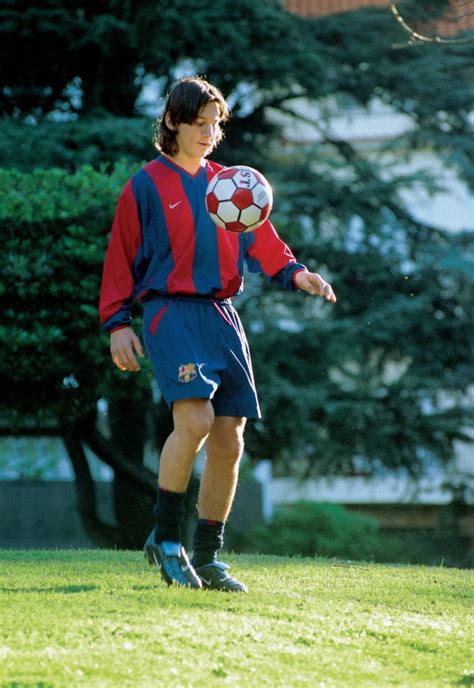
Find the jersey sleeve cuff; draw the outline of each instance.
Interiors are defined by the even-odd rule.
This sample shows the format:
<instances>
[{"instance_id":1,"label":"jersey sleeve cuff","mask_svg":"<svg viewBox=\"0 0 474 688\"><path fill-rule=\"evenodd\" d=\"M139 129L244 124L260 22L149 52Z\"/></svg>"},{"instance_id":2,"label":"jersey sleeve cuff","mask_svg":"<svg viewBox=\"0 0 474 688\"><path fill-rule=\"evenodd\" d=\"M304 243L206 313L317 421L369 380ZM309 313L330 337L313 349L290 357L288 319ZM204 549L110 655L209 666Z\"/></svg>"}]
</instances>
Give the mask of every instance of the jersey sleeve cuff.
<instances>
[{"instance_id":1,"label":"jersey sleeve cuff","mask_svg":"<svg viewBox=\"0 0 474 688\"><path fill-rule=\"evenodd\" d=\"M298 289L294 280L294 276L297 272L304 271L307 269L305 265L294 262L290 262L271 279L271 282L282 288L292 291L297 291Z\"/></svg>"},{"instance_id":2,"label":"jersey sleeve cuff","mask_svg":"<svg viewBox=\"0 0 474 688\"><path fill-rule=\"evenodd\" d=\"M113 331L127 327L130 327L132 323L132 319L131 314L127 311L120 311L108 319L101 323L101 327L105 332L110 333Z\"/></svg>"},{"instance_id":3,"label":"jersey sleeve cuff","mask_svg":"<svg viewBox=\"0 0 474 688\"><path fill-rule=\"evenodd\" d=\"M131 326L129 325L131 324L121 324L123 325L118 325L111 328L106 331L110 334L112 333Z\"/></svg>"}]
</instances>

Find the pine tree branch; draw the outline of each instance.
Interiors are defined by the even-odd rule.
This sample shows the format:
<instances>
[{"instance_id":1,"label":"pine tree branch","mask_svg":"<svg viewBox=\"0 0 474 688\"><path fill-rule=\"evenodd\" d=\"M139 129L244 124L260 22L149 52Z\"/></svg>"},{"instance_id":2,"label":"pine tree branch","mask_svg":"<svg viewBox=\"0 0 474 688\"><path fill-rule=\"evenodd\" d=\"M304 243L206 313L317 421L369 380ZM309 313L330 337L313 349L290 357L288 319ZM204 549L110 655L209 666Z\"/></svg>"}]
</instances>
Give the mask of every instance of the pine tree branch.
<instances>
[{"instance_id":1,"label":"pine tree branch","mask_svg":"<svg viewBox=\"0 0 474 688\"><path fill-rule=\"evenodd\" d=\"M359 154L353 145L345 140L335 138L319 123L313 119L299 113L295 113L291 108L279 107L281 111L305 123L313 126L321 135L323 143L333 146L363 179L369 180L381 185L386 184L373 170L373 165ZM435 234L438 238L443 239L444 235L443 231L436 227L425 222L419 221L397 203L385 197L383 205L393 213L396 218L404 223L408 223L416 229L416 230Z\"/></svg>"},{"instance_id":2,"label":"pine tree branch","mask_svg":"<svg viewBox=\"0 0 474 688\"><path fill-rule=\"evenodd\" d=\"M446 45L454 45L465 44L474 42L474 38L457 38L447 39L437 35L432 37L421 34L410 27L402 16L401 16L395 3L391 3L390 9L397 21L410 36L407 46L412 45L417 42L434 43ZM469 14L464 14L460 16L469 16Z\"/></svg>"}]
</instances>

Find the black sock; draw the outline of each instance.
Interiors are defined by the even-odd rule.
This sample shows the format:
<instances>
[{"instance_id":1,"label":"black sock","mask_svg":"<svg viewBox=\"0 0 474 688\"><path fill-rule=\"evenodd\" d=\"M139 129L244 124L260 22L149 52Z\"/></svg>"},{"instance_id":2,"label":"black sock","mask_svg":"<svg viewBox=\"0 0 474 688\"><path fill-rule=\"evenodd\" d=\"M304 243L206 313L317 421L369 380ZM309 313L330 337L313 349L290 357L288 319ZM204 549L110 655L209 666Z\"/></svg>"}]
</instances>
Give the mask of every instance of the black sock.
<instances>
[{"instance_id":1,"label":"black sock","mask_svg":"<svg viewBox=\"0 0 474 688\"><path fill-rule=\"evenodd\" d=\"M198 567L211 563L216 560L218 551L222 548L224 541L224 534L225 524L221 522L207 519L199 519L195 530L193 542L193 566Z\"/></svg>"},{"instance_id":2,"label":"black sock","mask_svg":"<svg viewBox=\"0 0 474 688\"><path fill-rule=\"evenodd\" d=\"M157 501L154 508L154 513L156 521L155 538L156 544L164 541L181 542L181 527L184 520L186 501L186 493L176 493L159 487L158 492Z\"/></svg>"}]
</instances>

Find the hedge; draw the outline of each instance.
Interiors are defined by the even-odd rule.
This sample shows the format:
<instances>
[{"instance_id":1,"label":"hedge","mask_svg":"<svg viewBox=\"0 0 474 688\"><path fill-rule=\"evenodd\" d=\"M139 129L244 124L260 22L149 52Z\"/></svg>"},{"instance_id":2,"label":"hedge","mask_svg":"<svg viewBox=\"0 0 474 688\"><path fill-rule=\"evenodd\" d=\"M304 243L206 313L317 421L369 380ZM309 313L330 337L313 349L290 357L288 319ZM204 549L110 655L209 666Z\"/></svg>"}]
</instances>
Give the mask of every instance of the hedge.
<instances>
[{"instance_id":1,"label":"hedge","mask_svg":"<svg viewBox=\"0 0 474 688\"><path fill-rule=\"evenodd\" d=\"M103 260L115 206L122 187L127 179L137 169L122 161L108 173L85 165L73 174L60 169L36 169L30 173L0 169L0 229L3 240L3 249L0 255L1 276L0 293L2 355L0 359L0 376L3 382L0 398L0 414L11 422L25 414L40 418L51 415L72 421L89 410L106 391L115 372L110 363L107 336L100 331L97 308Z\"/></svg>"}]
</instances>

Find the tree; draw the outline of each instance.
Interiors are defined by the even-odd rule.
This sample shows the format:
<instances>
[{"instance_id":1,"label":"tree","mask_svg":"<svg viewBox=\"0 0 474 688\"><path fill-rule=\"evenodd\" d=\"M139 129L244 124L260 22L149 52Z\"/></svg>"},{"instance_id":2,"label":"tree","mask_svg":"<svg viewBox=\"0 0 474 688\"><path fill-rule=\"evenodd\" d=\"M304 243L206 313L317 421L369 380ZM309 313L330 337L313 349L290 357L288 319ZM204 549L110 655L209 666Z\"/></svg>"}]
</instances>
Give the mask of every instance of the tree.
<instances>
[{"instance_id":1,"label":"tree","mask_svg":"<svg viewBox=\"0 0 474 688\"><path fill-rule=\"evenodd\" d=\"M129 2L119 3L112 0L103 3L49 0L32 4L24 0L5 0L0 11L0 30L2 35L0 69L2 88L0 102L5 113L16 118L31 116L42 118L54 109L67 114L89 112L100 107L112 113L128 116L133 114L134 102L141 86L136 79L137 55L137 30L129 21L133 3Z\"/></svg>"},{"instance_id":2,"label":"tree","mask_svg":"<svg viewBox=\"0 0 474 688\"><path fill-rule=\"evenodd\" d=\"M448 235L415 219L405 207L399 191L417 183L435 191L437 182L430 173L387 173L386 158L369 157L331 132L331 117L338 108L354 102L365 107L376 97L410 118L411 128L380 152L399 161L428 146L472 186L474 153L469 118L472 100L471 82L461 77L471 68L471 45L398 47L404 33L387 10L370 10L309 21L290 15L275 1L202 4L196 0L167 3L107 3L64 10L50 0L44 13L23 8L26 18L34 16L39 34L51 25L51 12L65 12L79 38L62 56L64 75L59 78L59 56L52 49L42 66L31 63L24 97L20 75L2 95L10 118L7 125L34 136L41 156L41 127L48 127L49 161L64 160L82 135L81 154L93 140L93 164L119 158L121 130L96 144L101 107L115 127L149 127L147 120L131 119L140 82L155 76L164 92L178 68L204 73L228 95L234 111L218 158L229 164L244 161L260 168L275 185L275 222L300 259L332 277L340 300L332 311L299 294L283 294L254 279L237 303L249 331L265 414L264 421L248 427L247 446L252 458L271 457L279 470L310 472L328 470L354 471L362 458L372 466L405 466L415 472L429 459L447 462L471 414L465 403L470 345L466 335L472 289L468 258L472 234ZM79 466L82 461L77 439L86 435L107 460L145 486L150 477L123 450L105 452L91 420L97 398L119 389L117 404L124 419L122 397L148 404L147 391L134 380L132 389L110 371L106 341L99 342L95 317L95 297L107 231L124 166L113 171L86 169L73 174L39 172L12 184L11 171L2 176L10 191L4 225L10 244L3 256L14 301L6 299L4 378L18 393L10 407L17 412L52 412L74 420L67 432ZM282 125L268 116L271 111L296 117L295 98L306 98L318 112L319 144L305 149L282 151ZM120 61L122 40L127 42L121 79L87 79L88 63L77 58L83 36L100 54L101 74L109 74ZM51 124L58 99L68 96L78 122ZM0 15L6 36L11 25L21 34L23 18L13 4ZM77 77L82 100L78 107L63 89ZM45 204L41 216L26 215L39 199ZM55 130L63 141L59 154L50 149ZM141 156L126 144L122 151L138 161ZM38 196L38 183L44 178L50 186ZM33 114L39 123L33 128L26 116ZM82 218L78 200L88 209ZM55 14L58 32L64 27ZM74 153L67 164L75 167ZM53 347L56 360L47 357Z\"/></svg>"}]
</instances>

